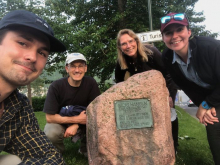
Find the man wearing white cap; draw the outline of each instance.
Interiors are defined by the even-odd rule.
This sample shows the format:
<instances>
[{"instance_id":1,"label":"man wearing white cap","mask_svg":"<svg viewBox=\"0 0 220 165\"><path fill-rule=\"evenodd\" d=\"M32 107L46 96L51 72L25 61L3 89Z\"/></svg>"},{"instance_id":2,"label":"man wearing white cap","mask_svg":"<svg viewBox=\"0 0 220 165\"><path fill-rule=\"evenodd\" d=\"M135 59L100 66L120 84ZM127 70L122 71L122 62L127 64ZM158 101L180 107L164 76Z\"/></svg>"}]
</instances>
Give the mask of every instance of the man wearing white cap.
<instances>
[{"instance_id":1,"label":"man wearing white cap","mask_svg":"<svg viewBox=\"0 0 220 165\"><path fill-rule=\"evenodd\" d=\"M60 112L63 107L70 106L82 106L86 107L101 93L96 82L92 77L84 76L87 71L87 62L85 57L80 53L72 53L67 56L65 69L69 76L55 81L50 85L44 107L44 112L46 113L46 117L47 123L44 129L45 134L60 151L64 152L65 147L63 142L64 138L71 137L76 134L79 127L83 130L85 130L86 119L86 114L84 110L76 116L66 116L60 115ZM86 145L85 131L84 132L84 137L81 141L81 145L79 151L81 153L85 155L87 154Z\"/></svg>"}]
</instances>

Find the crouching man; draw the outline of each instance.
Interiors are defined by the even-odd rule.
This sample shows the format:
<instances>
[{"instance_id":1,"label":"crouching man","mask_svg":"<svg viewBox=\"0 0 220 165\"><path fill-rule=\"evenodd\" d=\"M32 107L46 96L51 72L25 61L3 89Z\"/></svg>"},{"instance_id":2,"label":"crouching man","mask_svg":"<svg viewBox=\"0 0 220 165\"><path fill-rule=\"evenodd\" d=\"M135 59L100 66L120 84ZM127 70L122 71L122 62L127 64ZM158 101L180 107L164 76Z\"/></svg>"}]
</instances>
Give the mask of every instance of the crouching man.
<instances>
[{"instance_id":1,"label":"crouching man","mask_svg":"<svg viewBox=\"0 0 220 165\"><path fill-rule=\"evenodd\" d=\"M64 152L65 147L63 142L64 138L73 137L73 141L78 139L74 136L78 133L80 134L81 143L80 147L79 152L86 156L87 155L86 140L86 108L99 94L100 96L100 91L96 82L92 77L84 76L87 71L87 62L85 57L80 53L72 53L67 56L65 69L68 74L68 77L62 78L53 82L50 86L48 92L43 110L46 114L46 119L47 123L44 129L45 134L60 151ZM67 111L72 111L79 112L79 115L71 115L71 112ZM66 113L61 112L63 109Z\"/></svg>"}]
</instances>

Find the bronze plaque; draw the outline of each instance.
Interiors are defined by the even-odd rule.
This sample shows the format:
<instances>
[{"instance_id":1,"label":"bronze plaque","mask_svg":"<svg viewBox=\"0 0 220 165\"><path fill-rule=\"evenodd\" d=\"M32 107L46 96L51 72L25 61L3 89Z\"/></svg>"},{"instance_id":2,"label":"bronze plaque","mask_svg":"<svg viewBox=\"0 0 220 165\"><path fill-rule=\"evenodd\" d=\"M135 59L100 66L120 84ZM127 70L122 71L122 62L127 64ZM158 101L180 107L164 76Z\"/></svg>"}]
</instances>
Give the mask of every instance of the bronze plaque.
<instances>
[{"instance_id":1,"label":"bronze plaque","mask_svg":"<svg viewBox=\"0 0 220 165\"><path fill-rule=\"evenodd\" d=\"M135 99L133 100L126 100L114 101L114 107L116 118L116 122L117 128L118 130L129 129L138 128L153 127L153 119L151 109L150 101L147 99Z\"/></svg>"}]
</instances>

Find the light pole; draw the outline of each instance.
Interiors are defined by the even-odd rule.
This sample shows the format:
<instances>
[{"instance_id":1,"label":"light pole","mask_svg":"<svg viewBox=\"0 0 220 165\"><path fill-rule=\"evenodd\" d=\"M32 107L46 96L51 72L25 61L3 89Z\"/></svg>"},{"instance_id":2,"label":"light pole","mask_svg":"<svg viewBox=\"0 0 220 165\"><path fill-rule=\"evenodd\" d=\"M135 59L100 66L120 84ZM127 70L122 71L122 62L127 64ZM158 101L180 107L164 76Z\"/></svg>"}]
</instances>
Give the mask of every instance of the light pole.
<instances>
[{"instance_id":1,"label":"light pole","mask_svg":"<svg viewBox=\"0 0 220 165\"><path fill-rule=\"evenodd\" d=\"M151 32L153 30L152 23L152 18L151 5L151 0L148 0L148 6L149 20L149 26Z\"/></svg>"}]
</instances>

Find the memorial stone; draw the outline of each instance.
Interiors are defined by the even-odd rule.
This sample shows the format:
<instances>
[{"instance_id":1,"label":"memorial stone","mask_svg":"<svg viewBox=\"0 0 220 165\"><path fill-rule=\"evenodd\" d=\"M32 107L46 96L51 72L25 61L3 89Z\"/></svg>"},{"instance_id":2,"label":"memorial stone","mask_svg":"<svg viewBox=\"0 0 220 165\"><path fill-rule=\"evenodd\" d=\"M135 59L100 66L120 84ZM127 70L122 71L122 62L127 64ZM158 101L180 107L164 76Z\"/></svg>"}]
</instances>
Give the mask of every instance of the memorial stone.
<instances>
[{"instance_id":1,"label":"memorial stone","mask_svg":"<svg viewBox=\"0 0 220 165\"><path fill-rule=\"evenodd\" d=\"M160 72L153 70L134 75L125 81L115 85L99 96L87 107L87 136L88 160L90 165L173 165L175 161L174 147L173 144L171 126L171 117L168 98L169 98L168 90L167 90L164 78Z\"/></svg>"}]
</instances>

